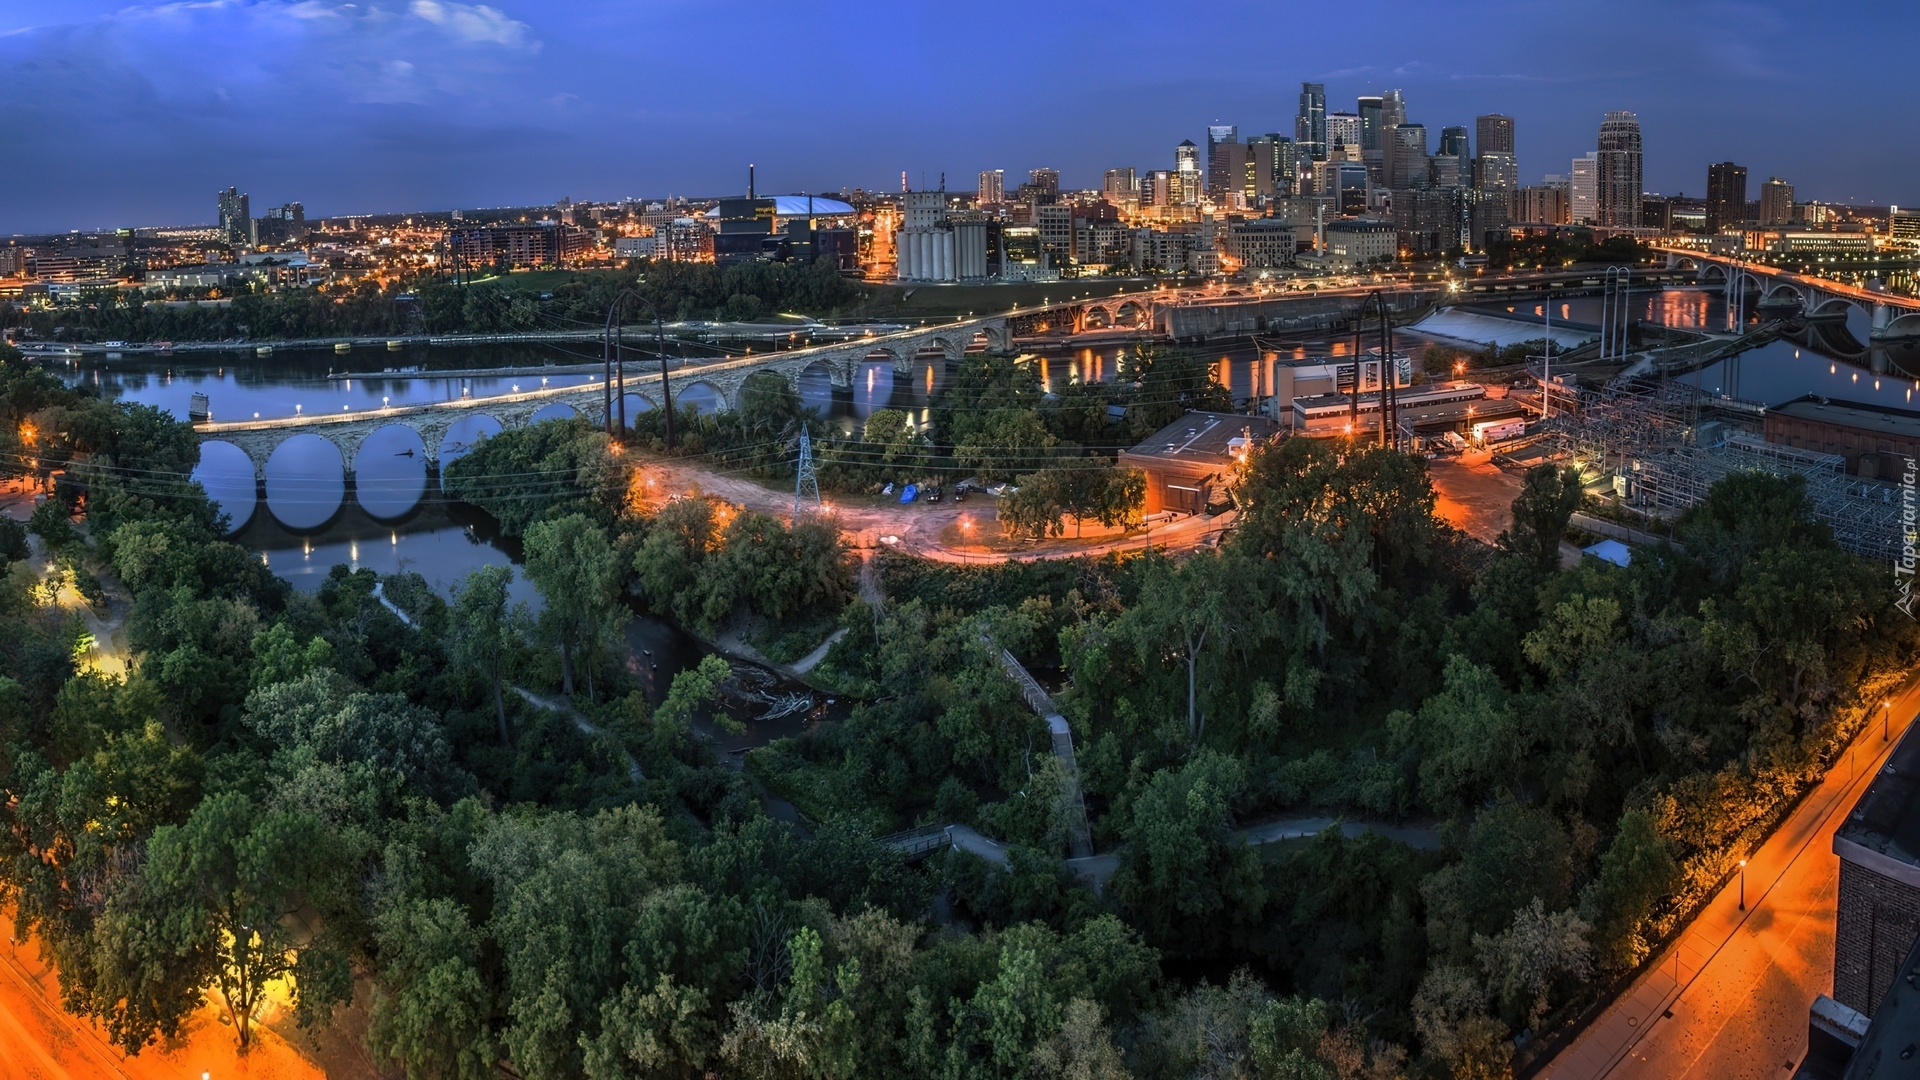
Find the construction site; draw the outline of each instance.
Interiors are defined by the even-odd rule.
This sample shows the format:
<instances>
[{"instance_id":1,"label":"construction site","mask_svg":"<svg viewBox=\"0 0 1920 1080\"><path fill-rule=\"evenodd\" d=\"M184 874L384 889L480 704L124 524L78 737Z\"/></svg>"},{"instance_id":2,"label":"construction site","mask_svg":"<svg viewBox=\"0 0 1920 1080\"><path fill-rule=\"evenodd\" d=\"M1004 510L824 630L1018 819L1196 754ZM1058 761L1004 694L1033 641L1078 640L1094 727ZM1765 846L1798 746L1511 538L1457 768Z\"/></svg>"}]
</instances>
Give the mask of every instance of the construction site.
<instances>
[{"instance_id":1,"label":"construction site","mask_svg":"<svg viewBox=\"0 0 1920 1080\"><path fill-rule=\"evenodd\" d=\"M1897 485L1847 474L1845 457L1765 441L1760 433L1766 407L1753 402L1715 395L1675 379L1628 375L1596 389L1555 389L1555 409L1572 407L1547 422L1559 458L1576 466L1590 482L1612 477L1613 492L1623 506L1665 520L1703 501L1715 483L1733 473L1755 471L1803 478L1810 517L1830 528L1838 546L1867 558L1894 562L1903 550L1903 499Z\"/></svg>"}]
</instances>

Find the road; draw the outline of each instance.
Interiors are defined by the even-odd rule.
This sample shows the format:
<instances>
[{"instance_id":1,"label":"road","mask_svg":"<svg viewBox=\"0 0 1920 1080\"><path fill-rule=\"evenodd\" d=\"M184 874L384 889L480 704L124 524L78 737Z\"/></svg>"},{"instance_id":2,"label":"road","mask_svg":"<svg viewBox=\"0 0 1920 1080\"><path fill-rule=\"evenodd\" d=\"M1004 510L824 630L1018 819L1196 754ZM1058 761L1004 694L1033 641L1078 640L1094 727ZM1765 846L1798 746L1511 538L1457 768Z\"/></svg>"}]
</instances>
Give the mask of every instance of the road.
<instances>
[{"instance_id":1,"label":"road","mask_svg":"<svg viewBox=\"0 0 1920 1080\"><path fill-rule=\"evenodd\" d=\"M985 563L1073 556L1098 556L1114 552L1143 550L1149 546L1169 552L1190 551L1231 527L1238 518L1234 511L1215 517L1196 515L1152 522L1149 530L1125 533L1089 522L1084 540L1070 536L1017 546L1003 537L993 498L975 493L967 502L903 503L878 498L837 496L827 499L828 510L857 551L890 547L926 558L953 563ZM709 470L680 461L648 458L641 465L651 499L668 495L700 493L784 519L792 512L793 496L740 476Z\"/></svg>"},{"instance_id":2,"label":"road","mask_svg":"<svg viewBox=\"0 0 1920 1080\"><path fill-rule=\"evenodd\" d=\"M278 1034L261 1024L253 1047L245 1057L239 1056L231 1028L220 1022L213 1007L202 1008L191 1019L184 1039L174 1044L150 1046L137 1057L126 1057L106 1041L98 1028L61 1010L54 973L41 961L35 944L15 944L10 913L0 913L0 1080L194 1080L205 1077L244 1077L253 1080L320 1080L327 1075Z\"/></svg>"},{"instance_id":3,"label":"road","mask_svg":"<svg viewBox=\"0 0 1920 1080\"><path fill-rule=\"evenodd\" d=\"M1920 684L1892 698L1890 742L1882 742L1883 724L1871 722L1845 758L1748 860L1745 883L1746 911L1739 908L1741 884L1736 876L1665 953L1627 991L1540 1075L1551 1080L1595 1080L1608 1076L1646 1080L1752 1080L1786 1077L1806 1051L1809 1006L1817 995L1832 990L1838 858L1832 852L1832 835L1874 776L1920 706Z\"/></svg>"}]
</instances>

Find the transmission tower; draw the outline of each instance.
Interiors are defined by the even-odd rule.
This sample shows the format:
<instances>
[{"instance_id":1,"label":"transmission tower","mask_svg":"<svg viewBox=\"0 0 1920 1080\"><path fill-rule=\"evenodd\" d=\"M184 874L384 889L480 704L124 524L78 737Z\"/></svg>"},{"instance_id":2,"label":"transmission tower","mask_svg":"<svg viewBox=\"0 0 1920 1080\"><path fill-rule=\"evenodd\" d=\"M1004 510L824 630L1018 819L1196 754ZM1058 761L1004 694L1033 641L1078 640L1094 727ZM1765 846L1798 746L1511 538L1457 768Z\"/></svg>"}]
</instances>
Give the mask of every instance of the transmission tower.
<instances>
[{"instance_id":1,"label":"transmission tower","mask_svg":"<svg viewBox=\"0 0 1920 1080\"><path fill-rule=\"evenodd\" d=\"M816 508L821 502L816 471L807 427L802 423L800 435L792 518L793 523L797 523L803 498L809 499Z\"/></svg>"}]
</instances>

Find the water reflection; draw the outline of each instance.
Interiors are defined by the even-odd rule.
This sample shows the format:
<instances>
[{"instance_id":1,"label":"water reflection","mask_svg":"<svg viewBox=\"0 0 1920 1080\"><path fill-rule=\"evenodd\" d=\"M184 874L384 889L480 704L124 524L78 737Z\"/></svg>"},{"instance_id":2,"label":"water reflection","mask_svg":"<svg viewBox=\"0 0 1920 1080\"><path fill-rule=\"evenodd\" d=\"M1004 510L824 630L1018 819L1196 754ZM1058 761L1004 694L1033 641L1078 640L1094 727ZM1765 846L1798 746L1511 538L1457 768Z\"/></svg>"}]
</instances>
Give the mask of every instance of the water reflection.
<instances>
[{"instance_id":1,"label":"water reflection","mask_svg":"<svg viewBox=\"0 0 1920 1080\"><path fill-rule=\"evenodd\" d=\"M344 462L339 449L329 440L314 434L297 434L282 442L269 457L264 472L267 506L275 518L293 529L311 529L319 527L340 510L345 494Z\"/></svg>"}]
</instances>

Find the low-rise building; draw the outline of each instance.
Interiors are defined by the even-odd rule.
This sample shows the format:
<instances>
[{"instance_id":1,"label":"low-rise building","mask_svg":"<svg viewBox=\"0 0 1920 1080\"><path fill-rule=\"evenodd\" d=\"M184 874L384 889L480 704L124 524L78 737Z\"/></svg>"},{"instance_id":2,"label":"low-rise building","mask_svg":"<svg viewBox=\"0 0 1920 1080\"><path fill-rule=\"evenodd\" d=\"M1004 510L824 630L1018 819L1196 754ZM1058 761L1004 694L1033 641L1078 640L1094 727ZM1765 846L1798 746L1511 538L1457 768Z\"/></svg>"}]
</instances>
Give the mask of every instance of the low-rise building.
<instances>
[{"instance_id":1,"label":"low-rise building","mask_svg":"<svg viewBox=\"0 0 1920 1080\"><path fill-rule=\"evenodd\" d=\"M1869 478L1896 479L1904 472L1906 460L1920 457L1920 416L1879 405L1831 399L1810 395L1768 409L1762 426L1765 441L1845 457L1847 472Z\"/></svg>"},{"instance_id":2,"label":"low-rise building","mask_svg":"<svg viewBox=\"0 0 1920 1080\"><path fill-rule=\"evenodd\" d=\"M1325 247L1323 255L1330 267L1343 269L1394 260L1398 251L1394 222L1379 219L1351 218L1329 221L1323 228Z\"/></svg>"},{"instance_id":3,"label":"low-rise building","mask_svg":"<svg viewBox=\"0 0 1920 1080\"><path fill-rule=\"evenodd\" d=\"M1165 511L1194 514L1225 500L1238 463L1253 446L1271 440L1280 430L1280 424L1266 417L1212 412L1190 412L1118 457L1118 466L1140 469L1146 478L1146 513L1155 514Z\"/></svg>"},{"instance_id":4,"label":"low-rise building","mask_svg":"<svg viewBox=\"0 0 1920 1080\"><path fill-rule=\"evenodd\" d=\"M1241 269L1286 267L1291 265L1298 246L1296 227L1290 222L1273 218L1257 218L1230 224L1225 239L1225 252Z\"/></svg>"}]
</instances>

